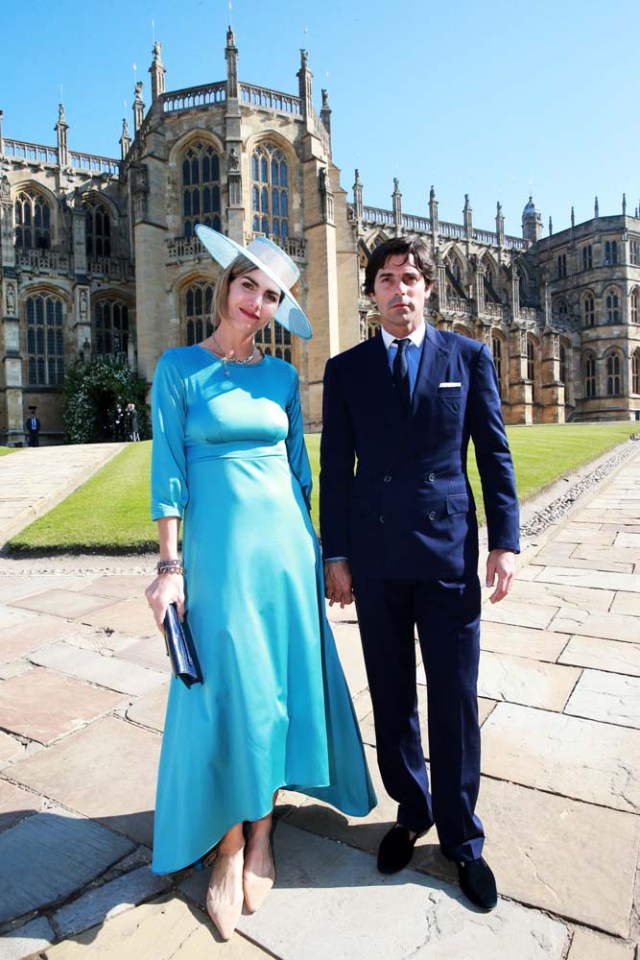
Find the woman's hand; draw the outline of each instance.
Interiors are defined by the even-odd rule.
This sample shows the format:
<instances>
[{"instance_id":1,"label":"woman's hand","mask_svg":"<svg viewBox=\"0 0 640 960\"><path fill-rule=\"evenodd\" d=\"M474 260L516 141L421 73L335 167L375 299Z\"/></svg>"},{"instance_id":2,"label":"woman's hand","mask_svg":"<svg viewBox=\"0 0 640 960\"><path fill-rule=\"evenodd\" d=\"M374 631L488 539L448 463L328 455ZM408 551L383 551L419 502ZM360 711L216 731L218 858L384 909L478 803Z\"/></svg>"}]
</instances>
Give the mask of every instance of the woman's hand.
<instances>
[{"instance_id":1,"label":"woman's hand","mask_svg":"<svg viewBox=\"0 0 640 960\"><path fill-rule=\"evenodd\" d=\"M184 579L182 574L172 573L161 573L155 579L145 590L145 595L152 611L159 630L164 634L164 620L168 606L175 602L180 620L184 619L185 610L184 603Z\"/></svg>"}]
</instances>

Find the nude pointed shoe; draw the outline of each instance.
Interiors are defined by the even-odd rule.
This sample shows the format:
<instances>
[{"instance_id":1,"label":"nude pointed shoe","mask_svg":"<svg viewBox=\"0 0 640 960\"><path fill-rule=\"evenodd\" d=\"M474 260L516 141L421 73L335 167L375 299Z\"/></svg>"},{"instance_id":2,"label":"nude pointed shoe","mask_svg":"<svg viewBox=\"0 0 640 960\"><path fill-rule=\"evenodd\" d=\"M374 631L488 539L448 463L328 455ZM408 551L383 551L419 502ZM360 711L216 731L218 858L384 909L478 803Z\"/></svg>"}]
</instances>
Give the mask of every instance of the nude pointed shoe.
<instances>
[{"instance_id":1,"label":"nude pointed shoe","mask_svg":"<svg viewBox=\"0 0 640 960\"><path fill-rule=\"evenodd\" d=\"M273 859L273 854L270 848L270 863L267 875L263 877L244 870L243 877L244 903L249 913L254 913L260 908L274 884L275 880L275 867Z\"/></svg>"},{"instance_id":2,"label":"nude pointed shoe","mask_svg":"<svg viewBox=\"0 0 640 960\"><path fill-rule=\"evenodd\" d=\"M207 912L223 940L228 941L234 932L242 912L243 904L243 871L244 849L230 855L216 854L213 868L207 892L206 901ZM233 892L229 900L229 886L226 882L231 873L232 877Z\"/></svg>"}]
</instances>

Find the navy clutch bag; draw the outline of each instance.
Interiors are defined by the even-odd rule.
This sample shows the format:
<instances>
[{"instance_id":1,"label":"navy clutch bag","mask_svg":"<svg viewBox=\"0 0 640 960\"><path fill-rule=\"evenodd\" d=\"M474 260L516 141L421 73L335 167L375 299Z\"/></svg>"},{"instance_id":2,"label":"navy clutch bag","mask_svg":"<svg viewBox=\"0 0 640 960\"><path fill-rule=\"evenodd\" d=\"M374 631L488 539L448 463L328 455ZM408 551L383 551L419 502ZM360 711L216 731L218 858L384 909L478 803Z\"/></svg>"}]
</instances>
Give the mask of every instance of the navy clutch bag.
<instances>
[{"instance_id":1,"label":"navy clutch bag","mask_svg":"<svg viewBox=\"0 0 640 960\"><path fill-rule=\"evenodd\" d=\"M165 615L164 627L166 650L170 660L173 674L184 682L187 687L202 682L202 676L193 641L187 622L180 621L175 604L170 604Z\"/></svg>"}]
</instances>

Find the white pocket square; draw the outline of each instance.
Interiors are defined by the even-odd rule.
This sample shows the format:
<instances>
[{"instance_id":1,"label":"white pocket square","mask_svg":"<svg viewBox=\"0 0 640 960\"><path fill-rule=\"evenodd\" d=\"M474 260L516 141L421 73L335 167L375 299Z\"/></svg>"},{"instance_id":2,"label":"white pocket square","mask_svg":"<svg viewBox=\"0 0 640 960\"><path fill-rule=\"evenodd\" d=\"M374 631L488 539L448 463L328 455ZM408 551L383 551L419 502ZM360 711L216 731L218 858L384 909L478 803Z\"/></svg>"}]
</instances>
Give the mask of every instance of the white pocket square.
<instances>
[{"instance_id":1,"label":"white pocket square","mask_svg":"<svg viewBox=\"0 0 640 960\"><path fill-rule=\"evenodd\" d=\"M438 388L458 388L462 386L461 382L441 382L438 386Z\"/></svg>"}]
</instances>

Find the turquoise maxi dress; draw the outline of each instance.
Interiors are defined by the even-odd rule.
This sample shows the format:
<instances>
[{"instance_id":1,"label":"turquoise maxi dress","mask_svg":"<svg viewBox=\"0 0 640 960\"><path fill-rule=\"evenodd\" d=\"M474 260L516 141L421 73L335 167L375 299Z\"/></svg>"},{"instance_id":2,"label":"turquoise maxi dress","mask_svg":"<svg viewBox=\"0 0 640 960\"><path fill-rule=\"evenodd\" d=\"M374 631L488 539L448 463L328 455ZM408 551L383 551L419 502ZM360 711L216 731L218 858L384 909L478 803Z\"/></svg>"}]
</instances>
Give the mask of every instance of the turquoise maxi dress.
<instances>
[{"instance_id":1,"label":"turquoise maxi dress","mask_svg":"<svg viewBox=\"0 0 640 960\"><path fill-rule=\"evenodd\" d=\"M235 823L262 818L271 811L273 792L282 786L328 802L349 815L365 816L376 802L352 705L325 612L320 555L309 514L311 474L303 438L297 374L292 366L269 355L255 365L225 365L205 348L198 345L168 350L158 361L153 387L152 517L182 517L187 615L205 682L188 688L176 678L171 679L158 777L152 869L158 874L176 871L200 860Z\"/></svg>"}]
</instances>

